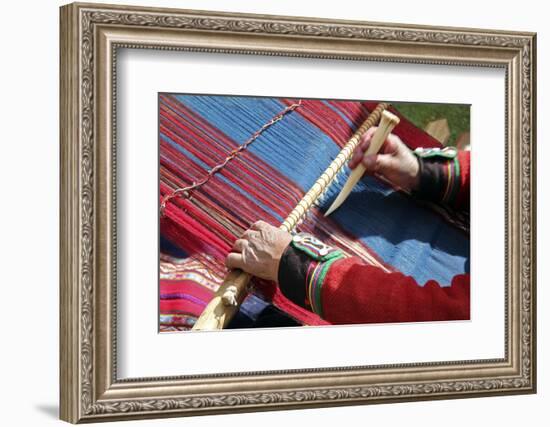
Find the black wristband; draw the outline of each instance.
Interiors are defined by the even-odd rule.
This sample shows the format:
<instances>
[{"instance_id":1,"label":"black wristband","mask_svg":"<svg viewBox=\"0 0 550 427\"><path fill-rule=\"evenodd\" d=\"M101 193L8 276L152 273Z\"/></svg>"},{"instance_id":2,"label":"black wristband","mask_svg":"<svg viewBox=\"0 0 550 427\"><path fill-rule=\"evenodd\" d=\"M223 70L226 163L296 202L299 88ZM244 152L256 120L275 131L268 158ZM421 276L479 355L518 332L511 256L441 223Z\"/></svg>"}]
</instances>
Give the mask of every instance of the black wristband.
<instances>
[{"instance_id":1,"label":"black wristband","mask_svg":"<svg viewBox=\"0 0 550 427\"><path fill-rule=\"evenodd\" d=\"M419 184L417 189L412 194L420 199L437 202L441 201L442 196L447 182L447 176L444 165L448 163L447 159L430 158L426 159L418 157L419 169Z\"/></svg>"},{"instance_id":2,"label":"black wristband","mask_svg":"<svg viewBox=\"0 0 550 427\"><path fill-rule=\"evenodd\" d=\"M436 148L418 148L413 152L417 156L419 167L419 184L417 189L411 193L420 199L446 204L452 205L460 189L460 166L458 160L458 150L454 147L446 147L442 149Z\"/></svg>"},{"instance_id":3,"label":"black wristband","mask_svg":"<svg viewBox=\"0 0 550 427\"><path fill-rule=\"evenodd\" d=\"M284 296L296 304L305 308L306 291L305 290L305 282L308 268L312 260L306 253L298 250L289 244L284 253L280 261L278 273L278 279L279 287Z\"/></svg>"}]
</instances>

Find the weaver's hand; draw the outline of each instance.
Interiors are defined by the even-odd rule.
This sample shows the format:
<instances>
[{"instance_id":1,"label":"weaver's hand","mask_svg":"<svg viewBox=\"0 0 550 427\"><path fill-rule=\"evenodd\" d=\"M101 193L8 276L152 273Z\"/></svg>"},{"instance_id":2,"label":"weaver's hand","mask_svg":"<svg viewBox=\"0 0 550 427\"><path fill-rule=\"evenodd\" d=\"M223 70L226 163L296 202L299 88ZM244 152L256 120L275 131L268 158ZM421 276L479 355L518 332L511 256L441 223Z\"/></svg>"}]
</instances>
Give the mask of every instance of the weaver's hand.
<instances>
[{"instance_id":1,"label":"weaver's hand","mask_svg":"<svg viewBox=\"0 0 550 427\"><path fill-rule=\"evenodd\" d=\"M373 175L379 175L396 185L406 190L413 190L417 189L419 182L419 166L417 158L413 153L401 140L397 135L390 134L382 146L378 154L366 155L365 153L377 128L375 127L369 129L362 137L360 142L349 163L350 168L354 170L361 162L366 169L366 174Z\"/></svg>"},{"instance_id":2,"label":"weaver's hand","mask_svg":"<svg viewBox=\"0 0 550 427\"><path fill-rule=\"evenodd\" d=\"M280 260L286 248L292 239L291 235L287 232L274 227L263 221L258 221L252 225L250 229L244 232L243 236L235 242L231 252L226 259L226 266L230 268L238 268L257 277L277 282L279 265Z\"/></svg>"}]
</instances>

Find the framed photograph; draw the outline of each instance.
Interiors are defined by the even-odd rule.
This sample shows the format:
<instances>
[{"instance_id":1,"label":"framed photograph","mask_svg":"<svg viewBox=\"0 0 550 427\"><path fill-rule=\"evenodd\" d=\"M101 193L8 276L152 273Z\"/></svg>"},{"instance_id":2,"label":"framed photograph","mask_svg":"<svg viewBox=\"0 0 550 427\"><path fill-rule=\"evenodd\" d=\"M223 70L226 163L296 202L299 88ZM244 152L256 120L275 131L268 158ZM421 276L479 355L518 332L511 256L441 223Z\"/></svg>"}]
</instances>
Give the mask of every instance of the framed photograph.
<instances>
[{"instance_id":1,"label":"framed photograph","mask_svg":"<svg viewBox=\"0 0 550 427\"><path fill-rule=\"evenodd\" d=\"M536 210L535 155L536 35L529 33L103 5L73 4L61 7L60 133L61 137L60 353L61 419L74 423L84 422L527 393L536 391Z\"/></svg>"}]
</instances>

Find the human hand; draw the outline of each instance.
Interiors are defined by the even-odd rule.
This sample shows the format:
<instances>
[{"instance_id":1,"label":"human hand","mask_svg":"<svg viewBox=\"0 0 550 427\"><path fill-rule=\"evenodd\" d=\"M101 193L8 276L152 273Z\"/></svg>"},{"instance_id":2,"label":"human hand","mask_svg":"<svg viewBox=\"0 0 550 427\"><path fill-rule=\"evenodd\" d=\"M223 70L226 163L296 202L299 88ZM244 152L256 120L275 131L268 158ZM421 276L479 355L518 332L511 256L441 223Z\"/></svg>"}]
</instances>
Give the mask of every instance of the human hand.
<instances>
[{"instance_id":1,"label":"human hand","mask_svg":"<svg viewBox=\"0 0 550 427\"><path fill-rule=\"evenodd\" d=\"M390 134L380 149L379 154L365 155L367 149L377 128L375 127L369 129L362 137L349 163L350 169L355 169L361 162L366 169L366 174L371 175L378 175L384 178L400 188L411 191L417 189L419 182L419 165L418 160L411 150L406 146L398 136Z\"/></svg>"},{"instance_id":2,"label":"human hand","mask_svg":"<svg viewBox=\"0 0 550 427\"><path fill-rule=\"evenodd\" d=\"M226 266L229 268L238 268L257 277L277 282L279 265L282 255L292 239L291 235L287 232L279 229L263 221L258 221L253 224L249 230L245 231L242 237L236 240L233 246L232 251L226 258Z\"/></svg>"}]
</instances>

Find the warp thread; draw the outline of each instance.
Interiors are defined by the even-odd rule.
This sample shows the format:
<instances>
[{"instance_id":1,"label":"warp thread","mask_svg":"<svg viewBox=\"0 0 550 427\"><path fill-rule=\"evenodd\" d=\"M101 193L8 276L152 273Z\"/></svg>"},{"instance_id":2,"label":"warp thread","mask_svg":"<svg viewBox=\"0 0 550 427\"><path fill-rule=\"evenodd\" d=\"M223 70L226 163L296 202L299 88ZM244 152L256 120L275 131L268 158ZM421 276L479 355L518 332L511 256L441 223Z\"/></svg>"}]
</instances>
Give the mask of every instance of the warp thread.
<instances>
[{"instance_id":1,"label":"warp thread","mask_svg":"<svg viewBox=\"0 0 550 427\"><path fill-rule=\"evenodd\" d=\"M224 161L216 165L208 171L206 176L201 180L197 182L193 182L191 185L175 189L173 192L165 196L160 205L160 215L164 217L164 212L168 201L180 195L184 198L191 198L191 192L205 185L213 176L224 168L232 160L239 156L241 152L247 149L249 145L253 143L263 132L282 119L286 115L302 105L302 100L300 99L297 103L293 103L277 114L272 119L267 122L259 129L251 135L249 139L245 141L242 145L231 151Z\"/></svg>"}]
</instances>

